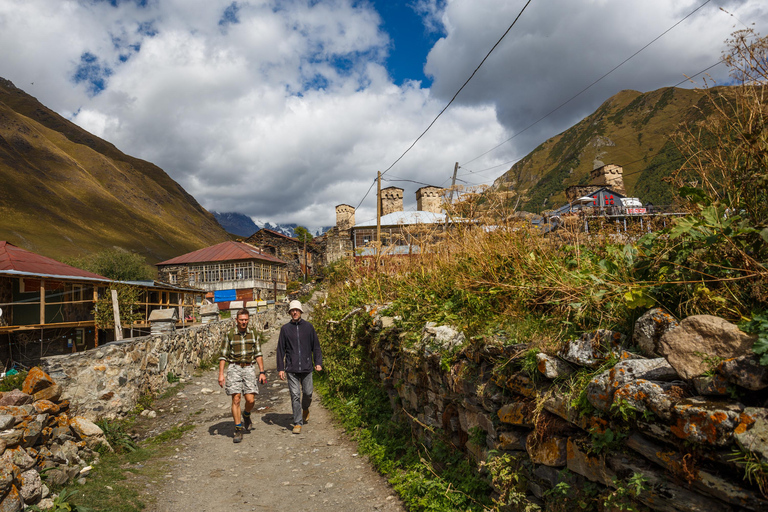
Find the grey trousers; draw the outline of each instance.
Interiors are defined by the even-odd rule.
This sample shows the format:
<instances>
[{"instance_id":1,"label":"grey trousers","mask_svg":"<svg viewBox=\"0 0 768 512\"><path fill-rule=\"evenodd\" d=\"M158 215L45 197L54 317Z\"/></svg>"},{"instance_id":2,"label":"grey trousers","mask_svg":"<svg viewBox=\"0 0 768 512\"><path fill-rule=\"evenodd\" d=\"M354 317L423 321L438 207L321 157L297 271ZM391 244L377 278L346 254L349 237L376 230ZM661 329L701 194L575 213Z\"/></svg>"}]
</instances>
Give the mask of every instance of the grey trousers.
<instances>
[{"instance_id":1,"label":"grey trousers","mask_svg":"<svg viewBox=\"0 0 768 512\"><path fill-rule=\"evenodd\" d=\"M289 390L291 399L294 425L303 425L302 409L309 409L312 400L313 388L312 371L305 373L294 373L286 372Z\"/></svg>"}]
</instances>

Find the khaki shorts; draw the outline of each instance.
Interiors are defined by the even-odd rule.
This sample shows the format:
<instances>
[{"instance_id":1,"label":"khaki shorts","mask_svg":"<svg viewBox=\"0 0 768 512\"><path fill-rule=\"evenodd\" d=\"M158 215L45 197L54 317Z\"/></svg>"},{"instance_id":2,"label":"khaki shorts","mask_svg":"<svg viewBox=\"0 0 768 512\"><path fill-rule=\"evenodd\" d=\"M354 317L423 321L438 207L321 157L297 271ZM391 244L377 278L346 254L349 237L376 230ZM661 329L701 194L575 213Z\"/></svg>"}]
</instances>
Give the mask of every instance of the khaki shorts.
<instances>
[{"instance_id":1,"label":"khaki shorts","mask_svg":"<svg viewBox=\"0 0 768 512\"><path fill-rule=\"evenodd\" d=\"M253 365L242 367L237 364L230 363L227 369L225 387L225 391L227 395L244 394L258 394L258 378L256 370L257 365Z\"/></svg>"}]
</instances>

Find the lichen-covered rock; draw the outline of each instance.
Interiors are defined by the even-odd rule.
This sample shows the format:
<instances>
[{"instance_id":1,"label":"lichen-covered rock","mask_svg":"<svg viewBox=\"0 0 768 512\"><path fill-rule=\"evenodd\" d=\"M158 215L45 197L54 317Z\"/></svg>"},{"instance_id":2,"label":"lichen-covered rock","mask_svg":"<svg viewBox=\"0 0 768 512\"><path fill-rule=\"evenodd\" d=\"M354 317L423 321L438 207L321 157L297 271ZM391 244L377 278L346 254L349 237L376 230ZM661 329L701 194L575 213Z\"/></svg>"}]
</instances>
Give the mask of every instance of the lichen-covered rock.
<instances>
[{"instance_id":1,"label":"lichen-covered rock","mask_svg":"<svg viewBox=\"0 0 768 512\"><path fill-rule=\"evenodd\" d=\"M699 397L695 397L682 400L673 407L673 413L677 421L671 428L672 433L679 438L690 442L720 446L725 446L731 442L735 430L744 430L755 421L744 409L743 405L735 403L708 401Z\"/></svg>"},{"instance_id":2,"label":"lichen-covered rock","mask_svg":"<svg viewBox=\"0 0 768 512\"><path fill-rule=\"evenodd\" d=\"M38 471L31 469L20 474L20 485L19 491L21 499L27 504L33 504L40 500L42 496L42 481Z\"/></svg>"},{"instance_id":3,"label":"lichen-covered rock","mask_svg":"<svg viewBox=\"0 0 768 512\"><path fill-rule=\"evenodd\" d=\"M54 415L58 414L60 410L58 405L46 399L42 399L34 402L33 406L35 411L39 414L45 414Z\"/></svg>"},{"instance_id":4,"label":"lichen-covered rock","mask_svg":"<svg viewBox=\"0 0 768 512\"><path fill-rule=\"evenodd\" d=\"M526 440L529 434L529 431L500 431L498 434L498 440L494 447L497 450L526 450Z\"/></svg>"},{"instance_id":5,"label":"lichen-covered rock","mask_svg":"<svg viewBox=\"0 0 768 512\"><path fill-rule=\"evenodd\" d=\"M740 357L746 354L754 343L756 336L748 335L739 330L738 327L721 318L708 315L689 316L681 321L679 327L666 332L661 338L659 345L660 352L683 379L690 379L703 374L714 367L720 360Z\"/></svg>"},{"instance_id":6,"label":"lichen-covered rock","mask_svg":"<svg viewBox=\"0 0 768 512\"><path fill-rule=\"evenodd\" d=\"M89 420L83 417L75 417L70 419L70 426L72 430L80 440L91 436L103 436L103 432L101 428Z\"/></svg>"},{"instance_id":7,"label":"lichen-covered rock","mask_svg":"<svg viewBox=\"0 0 768 512\"><path fill-rule=\"evenodd\" d=\"M672 384L663 382L655 382L642 379L638 379L627 383L615 390L613 403L617 406L624 402L635 409L640 413L647 411L652 412L663 419L668 420L672 417L671 411L673 403L666 392L672 387Z\"/></svg>"},{"instance_id":8,"label":"lichen-covered rock","mask_svg":"<svg viewBox=\"0 0 768 512\"><path fill-rule=\"evenodd\" d=\"M565 347L560 351L559 356L566 361L582 366L592 367L596 367L603 363L606 359L617 352L621 352L620 347L626 338L622 333L601 329L596 331L584 334L577 340L573 340L567 343Z\"/></svg>"},{"instance_id":9,"label":"lichen-covered rock","mask_svg":"<svg viewBox=\"0 0 768 512\"><path fill-rule=\"evenodd\" d=\"M505 404L498 412L498 416L501 421L513 425L531 427L533 426L533 410L530 404L523 402L511 402L513 403Z\"/></svg>"},{"instance_id":10,"label":"lichen-covered rock","mask_svg":"<svg viewBox=\"0 0 768 512\"><path fill-rule=\"evenodd\" d=\"M0 512L18 512L22 510L24 506L17 487L13 485L5 496L0 503Z\"/></svg>"},{"instance_id":11,"label":"lichen-covered rock","mask_svg":"<svg viewBox=\"0 0 768 512\"><path fill-rule=\"evenodd\" d=\"M36 420L28 420L15 427L22 431L22 438L21 445L25 448L34 446L41 434L43 427L43 423Z\"/></svg>"},{"instance_id":12,"label":"lichen-covered rock","mask_svg":"<svg viewBox=\"0 0 768 512\"><path fill-rule=\"evenodd\" d=\"M749 510L762 510L766 507L764 500L756 493L724 478L696 464L692 458L671 448L656 443L637 433L633 433L626 440L626 446L640 454L647 459L666 469L676 477L685 480L696 489L733 505Z\"/></svg>"},{"instance_id":13,"label":"lichen-covered rock","mask_svg":"<svg viewBox=\"0 0 768 512\"><path fill-rule=\"evenodd\" d=\"M544 439L537 439L536 435L533 434L528 436L526 443L526 450L532 462L552 467L561 467L567 465L567 438L560 436L551 436Z\"/></svg>"},{"instance_id":14,"label":"lichen-covered rock","mask_svg":"<svg viewBox=\"0 0 768 512\"><path fill-rule=\"evenodd\" d=\"M7 449L0 458L1 459L8 461L17 467L22 471L25 471L32 468L35 463L34 459L28 455L24 448L16 447Z\"/></svg>"},{"instance_id":15,"label":"lichen-covered rock","mask_svg":"<svg viewBox=\"0 0 768 512\"><path fill-rule=\"evenodd\" d=\"M18 446L21 442L24 433L20 430L12 429L7 429L0 432L0 440L5 443L6 447L13 447Z\"/></svg>"},{"instance_id":16,"label":"lichen-covered rock","mask_svg":"<svg viewBox=\"0 0 768 512\"><path fill-rule=\"evenodd\" d=\"M537 370L548 379L553 379L567 377L575 371L568 363L556 357L550 356L542 352L541 352L536 355L537 361Z\"/></svg>"},{"instance_id":17,"label":"lichen-covered rock","mask_svg":"<svg viewBox=\"0 0 768 512\"><path fill-rule=\"evenodd\" d=\"M458 331L448 326L438 326L433 322L427 322L422 331L422 342L425 346L425 350L451 351L461 347L465 342L466 339L464 333Z\"/></svg>"},{"instance_id":18,"label":"lichen-covered rock","mask_svg":"<svg viewBox=\"0 0 768 512\"><path fill-rule=\"evenodd\" d=\"M653 308L648 311L637 320L634 327L633 336L633 341L640 349L643 354L650 357L657 357L660 355L659 348L659 343L662 336L667 332L679 326L677 321L668 313L660 308Z\"/></svg>"},{"instance_id":19,"label":"lichen-covered rock","mask_svg":"<svg viewBox=\"0 0 768 512\"><path fill-rule=\"evenodd\" d=\"M4 430L13 427L17 422L15 417L11 415L7 414L2 414L0 417L0 430Z\"/></svg>"},{"instance_id":20,"label":"lichen-covered rock","mask_svg":"<svg viewBox=\"0 0 768 512\"><path fill-rule=\"evenodd\" d=\"M745 408L744 413L754 420L751 424L745 423L743 428L737 429L734 433L734 437L743 448L757 454L761 457L763 463L768 463L768 409L762 408Z\"/></svg>"},{"instance_id":21,"label":"lichen-covered rock","mask_svg":"<svg viewBox=\"0 0 768 512\"><path fill-rule=\"evenodd\" d=\"M718 366L717 372L723 375L729 382L750 390L755 391L768 388L768 368L761 365L753 354L746 355L724 361Z\"/></svg>"},{"instance_id":22,"label":"lichen-covered rock","mask_svg":"<svg viewBox=\"0 0 768 512\"><path fill-rule=\"evenodd\" d=\"M18 480L20 473L19 468L14 465L10 460L4 458L0 458L0 496L5 495L13 484L14 482Z\"/></svg>"},{"instance_id":23,"label":"lichen-covered rock","mask_svg":"<svg viewBox=\"0 0 768 512\"><path fill-rule=\"evenodd\" d=\"M52 402L57 402L61 396L62 392L62 388L59 384L55 384L39 391L33 395L34 401L40 401L44 400Z\"/></svg>"},{"instance_id":24,"label":"lichen-covered rock","mask_svg":"<svg viewBox=\"0 0 768 512\"><path fill-rule=\"evenodd\" d=\"M32 417L36 412L33 406L29 404L25 405L19 406L0 406L0 415L9 415L14 416L16 423L23 421Z\"/></svg>"},{"instance_id":25,"label":"lichen-covered rock","mask_svg":"<svg viewBox=\"0 0 768 512\"><path fill-rule=\"evenodd\" d=\"M609 411L614 402L614 394L617 389L627 383L639 379L661 381L673 380L678 377L674 369L662 358L645 360L628 360L619 362L612 368L604 372L591 380L587 387L587 398L594 407L602 411Z\"/></svg>"},{"instance_id":26,"label":"lichen-covered rock","mask_svg":"<svg viewBox=\"0 0 768 512\"><path fill-rule=\"evenodd\" d=\"M717 373L710 375L703 375L695 377L691 380L698 395L707 396L728 396L728 382L725 377Z\"/></svg>"},{"instance_id":27,"label":"lichen-covered rock","mask_svg":"<svg viewBox=\"0 0 768 512\"><path fill-rule=\"evenodd\" d=\"M41 368L36 366L29 370L28 374L22 386L22 391L28 395L32 395L44 389L54 385L53 379L45 372Z\"/></svg>"},{"instance_id":28,"label":"lichen-covered rock","mask_svg":"<svg viewBox=\"0 0 768 512\"><path fill-rule=\"evenodd\" d=\"M17 389L14 389L10 391L2 394L4 395L0 399L0 406L20 406L32 403L33 401L33 397Z\"/></svg>"}]
</instances>

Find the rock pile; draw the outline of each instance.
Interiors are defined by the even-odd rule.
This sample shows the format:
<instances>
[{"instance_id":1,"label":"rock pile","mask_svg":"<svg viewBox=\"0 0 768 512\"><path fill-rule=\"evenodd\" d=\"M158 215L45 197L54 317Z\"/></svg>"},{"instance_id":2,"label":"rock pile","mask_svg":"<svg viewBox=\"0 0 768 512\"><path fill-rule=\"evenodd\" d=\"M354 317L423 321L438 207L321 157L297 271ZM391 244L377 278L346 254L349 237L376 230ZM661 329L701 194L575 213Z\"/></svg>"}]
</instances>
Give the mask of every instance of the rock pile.
<instances>
[{"instance_id":1,"label":"rock pile","mask_svg":"<svg viewBox=\"0 0 768 512\"><path fill-rule=\"evenodd\" d=\"M82 417L69 417L69 401L60 399L62 390L44 371L36 367L30 370L21 390L0 393L0 510L4 512L20 511L27 505L36 504L44 509L52 506L47 485L42 482L41 473L45 474L46 483L60 487L73 479L87 476L92 462L99 460L98 450L111 450L101 429L90 421Z\"/></svg>"},{"instance_id":2,"label":"rock pile","mask_svg":"<svg viewBox=\"0 0 768 512\"><path fill-rule=\"evenodd\" d=\"M629 478L644 482L631 497L632 505L673 512L768 510L768 374L750 352L754 339L720 318L701 315L677 321L661 310L651 310L638 320L631 341L622 333L600 330L568 342L555 354L537 353L529 347L492 339L480 344L465 344L448 371L440 360L464 339L462 334L444 326L427 325L420 344L405 346L396 328L382 329L393 322L374 322L379 334L371 347L381 379L388 387L395 411L404 409L418 433L429 441L437 428L482 464L490 454L507 454L519 462L514 471L523 471L529 498L544 507L553 487L564 481L574 489L584 489L589 480L608 493L627 483ZM586 387L577 385L578 378L589 378Z\"/></svg>"}]
</instances>

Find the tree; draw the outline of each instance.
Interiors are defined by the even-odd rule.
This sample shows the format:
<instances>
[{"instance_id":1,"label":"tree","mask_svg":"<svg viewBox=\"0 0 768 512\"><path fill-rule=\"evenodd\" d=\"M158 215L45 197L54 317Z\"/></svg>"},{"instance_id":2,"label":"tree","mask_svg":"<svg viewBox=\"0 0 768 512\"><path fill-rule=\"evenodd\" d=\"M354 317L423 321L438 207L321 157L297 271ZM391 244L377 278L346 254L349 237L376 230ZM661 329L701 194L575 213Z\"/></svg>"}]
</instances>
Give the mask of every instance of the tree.
<instances>
[{"instance_id":1,"label":"tree","mask_svg":"<svg viewBox=\"0 0 768 512\"><path fill-rule=\"evenodd\" d=\"M302 242L309 242L313 239L313 235L309 231L308 229L302 226L298 226L294 229L294 233L297 239Z\"/></svg>"},{"instance_id":2,"label":"tree","mask_svg":"<svg viewBox=\"0 0 768 512\"><path fill-rule=\"evenodd\" d=\"M117 295L121 325L125 327L129 326L134 322L140 320L142 316L139 310L139 300L141 296L142 290L137 287L118 283L114 283L107 288L106 293L101 293L93 311L97 327L102 328L114 328L114 317L112 297L112 289L117 290Z\"/></svg>"},{"instance_id":3,"label":"tree","mask_svg":"<svg viewBox=\"0 0 768 512\"><path fill-rule=\"evenodd\" d=\"M308 269L307 266L307 259L306 244L311 241L313 237L311 233L305 227L301 226L297 226L294 230L294 232L299 241L303 243L303 257L304 261L303 266L303 272L304 282L306 282Z\"/></svg>"},{"instance_id":4,"label":"tree","mask_svg":"<svg viewBox=\"0 0 768 512\"><path fill-rule=\"evenodd\" d=\"M129 281L152 280L156 277L156 271L146 263L145 258L138 254L119 249L111 249L85 256L66 260L65 263L118 281Z\"/></svg>"}]
</instances>

